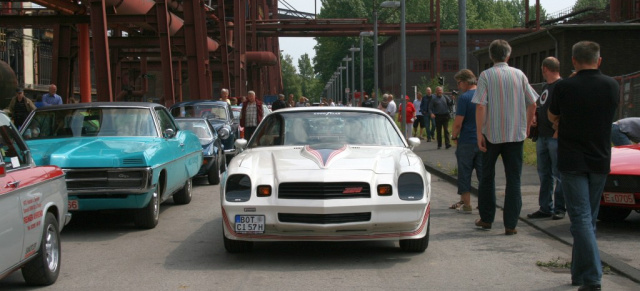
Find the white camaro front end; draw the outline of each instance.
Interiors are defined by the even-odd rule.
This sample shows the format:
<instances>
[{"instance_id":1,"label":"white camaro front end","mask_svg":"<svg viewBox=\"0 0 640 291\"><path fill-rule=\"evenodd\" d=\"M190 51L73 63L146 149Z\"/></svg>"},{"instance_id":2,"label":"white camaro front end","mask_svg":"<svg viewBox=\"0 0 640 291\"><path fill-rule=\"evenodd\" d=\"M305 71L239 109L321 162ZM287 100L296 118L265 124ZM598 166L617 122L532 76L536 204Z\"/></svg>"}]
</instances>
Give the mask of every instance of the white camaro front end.
<instances>
[{"instance_id":1,"label":"white camaro front end","mask_svg":"<svg viewBox=\"0 0 640 291\"><path fill-rule=\"evenodd\" d=\"M230 252L250 251L253 241L332 241L399 240L401 249L420 253L428 247L430 203L430 174L425 170L422 160L410 149L420 142L412 138L408 145L391 119L384 113L375 109L353 108L318 107L279 110L265 118L244 150L231 161L221 184L221 199L225 247ZM243 141L238 141L241 149Z\"/></svg>"}]
</instances>

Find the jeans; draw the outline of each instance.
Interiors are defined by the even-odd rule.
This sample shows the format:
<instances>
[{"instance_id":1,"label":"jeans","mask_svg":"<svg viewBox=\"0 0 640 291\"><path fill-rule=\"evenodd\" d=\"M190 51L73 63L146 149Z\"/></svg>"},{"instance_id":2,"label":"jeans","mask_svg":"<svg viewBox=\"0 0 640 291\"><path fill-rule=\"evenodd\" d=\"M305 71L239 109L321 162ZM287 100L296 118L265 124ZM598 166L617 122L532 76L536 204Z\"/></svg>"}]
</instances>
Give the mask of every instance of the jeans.
<instances>
[{"instance_id":1,"label":"jeans","mask_svg":"<svg viewBox=\"0 0 640 291\"><path fill-rule=\"evenodd\" d=\"M601 196L606 182L607 174L602 174L571 172L567 172L561 171L562 185L566 201L568 215L571 223L570 230L573 237L572 262L571 267L572 281L580 283L584 285L593 285L601 283L602 273L602 268L596 238L596 224Z\"/></svg>"},{"instance_id":2,"label":"jeans","mask_svg":"<svg viewBox=\"0 0 640 291\"><path fill-rule=\"evenodd\" d=\"M557 161L558 139L551 137L545 137L539 136L536 143L537 161L537 169L540 180L539 201L540 211L547 214L566 212L564 198L559 174L557 166Z\"/></svg>"},{"instance_id":3,"label":"jeans","mask_svg":"<svg viewBox=\"0 0 640 291\"><path fill-rule=\"evenodd\" d=\"M435 118L431 118L430 115L429 116L425 116L425 122L427 138L430 139L436 139L434 138L435 134Z\"/></svg>"},{"instance_id":4,"label":"jeans","mask_svg":"<svg viewBox=\"0 0 640 291\"><path fill-rule=\"evenodd\" d=\"M479 182L482 176L482 152L478 149L477 143L471 144L459 144L457 146L455 154L456 154L458 171L458 194L463 194L471 191L471 183L472 173L475 168L476 171L476 175Z\"/></svg>"},{"instance_id":5,"label":"jeans","mask_svg":"<svg viewBox=\"0 0 640 291\"><path fill-rule=\"evenodd\" d=\"M521 174L523 162L523 141L519 142L515 142L492 144L485 138L487 151L483 154L482 165L482 178L479 185L478 196L478 207L482 221L488 223L493 223L495 218L496 206L495 181L495 165L499 156L502 156L506 180L506 190L503 215L504 224L505 228L514 229L516 228L522 205L521 190Z\"/></svg>"},{"instance_id":6,"label":"jeans","mask_svg":"<svg viewBox=\"0 0 640 291\"><path fill-rule=\"evenodd\" d=\"M618 125L616 124L612 124L611 137L611 142L612 142L614 146L627 145L631 145L632 143L631 141L625 133L621 132Z\"/></svg>"},{"instance_id":7,"label":"jeans","mask_svg":"<svg viewBox=\"0 0 640 291\"><path fill-rule=\"evenodd\" d=\"M437 144L439 148L442 146L442 140L443 130L444 132L444 137L445 145L448 146L450 145L448 126L449 122L449 115L447 114L438 114L435 118L437 130L436 134L437 138Z\"/></svg>"}]
</instances>

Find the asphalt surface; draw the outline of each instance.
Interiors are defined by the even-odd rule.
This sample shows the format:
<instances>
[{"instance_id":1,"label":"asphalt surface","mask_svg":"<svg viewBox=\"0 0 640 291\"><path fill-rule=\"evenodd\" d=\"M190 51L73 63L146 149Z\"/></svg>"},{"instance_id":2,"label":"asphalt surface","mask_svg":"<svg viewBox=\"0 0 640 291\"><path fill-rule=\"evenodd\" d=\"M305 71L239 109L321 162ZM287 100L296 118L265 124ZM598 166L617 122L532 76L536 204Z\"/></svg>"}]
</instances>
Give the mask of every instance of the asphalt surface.
<instances>
[{"instance_id":1,"label":"asphalt surface","mask_svg":"<svg viewBox=\"0 0 640 291\"><path fill-rule=\"evenodd\" d=\"M640 233L640 214L634 212L622 223L610 223L598 222L597 227L598 243L603 263L619 274L627 277L640 284L640 254L637 250L637 238ZM526 215L539 209L538 201L539 177L535 166L525 164L522 169L521 182L521 188L523 205L520 215L520 223L526 223L565 244L572 245L573 240L569 230L570 224L568 214L563 220L541 219L529 219ZM422 139L420 144L413 151L422 158L426 168L430 173L454 184L457 184L457 162L455 154L456 146L453 142L451 149L438 149L435 141L428 142ZM500 158L496 164L496 204L501 210L504 203L505 176L502 163ZM477 190L478 182L474 171L472 179L472 206L477 207ZM451 205L460 199L456 192L442 194L450 196ZM468 220L471 225L480 216L475 208L473 214ZM497 224L493 231L503 231L503 227ZM499 210L496 214L496 219L501 218L502 214Z\"/></svg>"}]
</instances>

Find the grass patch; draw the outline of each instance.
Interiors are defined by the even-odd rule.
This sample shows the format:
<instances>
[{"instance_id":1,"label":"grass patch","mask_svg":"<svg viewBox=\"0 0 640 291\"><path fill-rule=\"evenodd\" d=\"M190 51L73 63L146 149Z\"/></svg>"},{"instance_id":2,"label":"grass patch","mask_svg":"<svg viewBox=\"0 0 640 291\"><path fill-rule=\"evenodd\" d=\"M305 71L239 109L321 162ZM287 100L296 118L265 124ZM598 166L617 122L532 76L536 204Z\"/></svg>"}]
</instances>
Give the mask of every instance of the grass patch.
<instances>
[{"instance_id":1,"label":"grass patch","mask_svg":"<svg viewBox=\"0 0 640 291\"><path fill-rule=\"evenodd\" d=\"M540 267L555 268L570 268L571 266L571 262L569 261L564 260L559 257L556 258L546 262L538 261L537 260L536 265Z\"/></svg>"}]
</instances>

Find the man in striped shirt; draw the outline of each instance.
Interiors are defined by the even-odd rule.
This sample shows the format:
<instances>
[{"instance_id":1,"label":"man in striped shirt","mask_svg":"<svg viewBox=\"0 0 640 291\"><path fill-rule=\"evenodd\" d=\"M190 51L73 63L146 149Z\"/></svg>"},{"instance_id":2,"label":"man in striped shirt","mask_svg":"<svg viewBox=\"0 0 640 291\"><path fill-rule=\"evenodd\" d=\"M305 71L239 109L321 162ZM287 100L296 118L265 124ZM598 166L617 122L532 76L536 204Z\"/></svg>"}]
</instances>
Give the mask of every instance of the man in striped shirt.
<instances>
[{"instance_id":1,"label":"man in striped shirt","mask_svg":"<svg viewBox=\"0 0 640 291\"><path fill-rule=\"evenodd\" d=\"M503 217L506 235L513 235L517 233L516 228L522 204L520 179L523 160L523 144L533 119L538 95L530 85L524 73L518 69L509 67L507 63L512 49L506 40L495 40L490 44L489 51L490 57L494 63L493 67L482 72L478 80L477 89L471 102L476 103L476 122L478 146L480 150L484 152L482 163L482 176L479 186L478 194L480 218L475 222L476 226L486 229L490 229L495 217L496 207L495 184L495 166L498 156L502 156L506 177L506 188Z\"/></svg>"}]
</instances>

